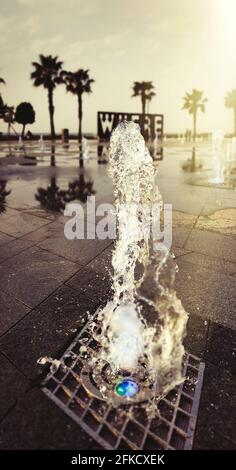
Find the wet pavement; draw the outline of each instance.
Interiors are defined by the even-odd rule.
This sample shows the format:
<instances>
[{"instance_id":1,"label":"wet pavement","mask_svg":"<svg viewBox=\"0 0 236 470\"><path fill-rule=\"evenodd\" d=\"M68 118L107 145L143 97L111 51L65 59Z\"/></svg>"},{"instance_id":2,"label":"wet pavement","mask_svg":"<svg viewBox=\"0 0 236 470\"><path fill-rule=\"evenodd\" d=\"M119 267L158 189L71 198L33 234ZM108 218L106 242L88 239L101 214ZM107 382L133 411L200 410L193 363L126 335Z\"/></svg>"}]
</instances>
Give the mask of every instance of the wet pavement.
<instances>
[{"instance_id":1,"label":"wet pavement","mask_svg":"<svg viewBox=\"0 0 236 470\"><path fill-rule=\"evenodd\" d=\"M40 356L59 357L90 315L109 298L112 240L67 240L64 235L64 218L62 211L66 202L80 201L84 206L88 194L95 194L97 203L113 201L111 181L107 173L107 165L97 161L97 142L86 144L84 166L79 165L79 146L73 142L68 148L58 144L54 148L47 143L43 149L35 142L20 150L16 144L0 143L0 363L1 367L0 386L0 449L83 449L100 448L40 391L40 384L46 369L36 363ZM211 144L198 141L194 155L190 144L179 142L165 142L163 158L158 164L159 172L158 183L165 203L173 203L173 250L179 269L176 279L176 290L190 316L185 344L188 351L202 358L206 364L194 449L235 449L236 358L236 201L234 188L236 179L236 152L232 141ZM108 157L106 147L100 151L102 161Z\"/></svg>"}]
</instances>

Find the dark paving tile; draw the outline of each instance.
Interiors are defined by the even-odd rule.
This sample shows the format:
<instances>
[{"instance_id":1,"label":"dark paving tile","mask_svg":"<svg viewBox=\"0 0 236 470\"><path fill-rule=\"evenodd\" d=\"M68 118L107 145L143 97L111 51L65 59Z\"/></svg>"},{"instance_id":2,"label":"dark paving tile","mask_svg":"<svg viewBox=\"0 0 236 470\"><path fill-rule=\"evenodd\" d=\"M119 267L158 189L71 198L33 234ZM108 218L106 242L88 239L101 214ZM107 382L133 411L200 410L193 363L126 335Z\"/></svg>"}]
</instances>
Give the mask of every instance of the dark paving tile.
<instances>
[{"instance_id":1,"label":"dark paving tile","mask_svg":"<svg viewBox=\"0 0 236 470\"><path fill-rule=\"evenodd\" d=\"M187 254L191 252L185 250L185 249L177 247L173 247L175 248L171 249L171 253L173 254L175 259L179 258L179 257Z\"/></svg>"},{"instance_id":2,"label":"dark paving tile","mask_svg":"<svg viewBox=\"0 0 236 470\"><path fill-rule=\"evenodd\" d=\"M187 324L187 331L186 336L184 340L184 344L186 351L195 355L199 357L203 357L205 350L207 341L208 325L209 322L206 321L200 317L190 314Z\"/></svg>"},{"instance_id":3,"label":"dark paving tile","mask_svg":"<svg viewBox=\"0 0 236 470\"><path fill-rule=\"evenodd\" d=\"M236 376L236 331L226 328L220 325L214 323L210 323L208 335L207 346L205 357L206 361L210 362L214 364L219 367L230 370L231 374Z\"/></svg>"},{"instance_id":4,"label":"dark paving tile","mask_svg":"<svg viewBox=\"0 0 236 470\"><path fill-rule=\"evenodd\" d=\"M110 246L92 260L87 266L90 269L99 273L99 274L103 274L107 276L108 277L110 277L113 272L112 261L112 255L114 248L114 243L111 243Z\"/></svg>"},{"instance_id":5,"label":"dark paving tile","mask_svg":"<svg viewBox=\"0 0 236 470\"><path fill-rule=\"evenodd\" d=\"M14 209L7 206L5 206L5 211L0 214L0 223L2 219L3 220L7 219L12 216L14 215L18 215L18 211Z\"/></svg>"},{"instance_id":6,"label":"dark paving tile","mask_svg":"<svg viewBox=\"0 0 236 470\"><path fill-rule=\"evenodd\" d=\"M9 243L5 247L4 245L0 247L0 263L5 260L14 256L28 248L32 246L33 245L32 241L23 240L19 239L15 239Z\"/></svg>"},{"instance_id":7,"label":"dark paving tile","mask_svg":"<svg viewBox=\"0 0 236 470\"><path fill-rule=\"evenodd\" d=\"M192 253L185 252L184 255L184 261L186 261L197 265L203 268L206 268L210 270L216 271L220 271L226 274L231 275L235 274L236 272L236 263L234 263L227 261L222 260L217 258L213 258L206 255L203 255L199 253L191 252Z\"/></svg>"},{"instance_id":8,"label":"dark paving tile","mask_svg":"<svg viewBox=\"0 0 236 470\"><path fill-rule=\"evenodd\" d=\"M37 365L37 360L42 356L47 356L56 357L60 356L60 351L65 348L67 343L71 341L71 337L82 327L87 319L88 312L93 313L99 304L99 298L94 302L89 299L82 294L78 294L73 290L67 286L63 286L53 294L19 323L8 333L0 339L0 350L16 365L18 369L23 371L29 378L34 378L43 371L42 366Z\"/></svg>"},{"instance_id":9,"label":"dark paving tile","mask_svg":"<svg viewBox=\"0 0 236 470\"><path fill-rule=\"evenodd\" d=\"M87 297L96 301L96 299L103 299L107 297L111 291L111 279L106 275L92 270L88 267L86 267L81 270L69 280L66 284L77 291L82 293L86 295Z\"/></svg>"},{"instance_id":10,"label":"dark paving tile","mask_svg":"<svg viewBox=\"0 0 236 470\"><path fill-rule=\"evenodd\" d=\"M12 241L15 239L11 236L7 235L4 233L0 232L0 246L2 246L10 242L11 241Z\"/></svg>"},{"instance_id":11,"label":"dark paving tile","mask_svg":"<svg viewBox=\"0 0 236 470\"><path fill-rule=\"evenodd\" d=\"M231 237L218 234L211 232L204 231L193 229L184 248L188 250L193 251L217 258L232 262L236 262L236 240Z\"/></svg>"},{"instance_id":12,"label":"dark paving tile","mask_svg":"<svg viewBox=\"0 0 236 470\"><path fill-rule=\"evenodd\" d=\"M6 413L13 407L17 400L20 396L29 386L29 381L11 364L7 358L0 354L0 371L1 369L0 378L0 421Z\"/></svg>"},{"instance_id":13,"label":"dark paving tile","mask_svg":"<svg viewBox=\"0 0 236 470\"><path fill-rule=\"evenodd\" d=\"M14 296L28 305L33 307L43 300L59 286L64 281L74 274L78 270L78 266L73 263L37 247L33 247L28 249L22 253L4 262L0 266L0 287L11 295L14 291Z\"/></svg>"},{"instance_id":14,"label":"dark paving tile","mask_svg":"<svg viewBox=\"0 0 236 470\"><path fill-rule=\"evenodd\" d=\"M236 438L235 434L236 424L236 417L235 413L236 401L236 377L233 377L229 372L208 363L205 368L203 387L201 397L197 426L194 443L194 448L203 449L211 449L212 445L216 446L216 438L219 445L219 449L227 448L227 440L232 441L228 443L228 448L232 448L232 442L235 442L235 449L236 447ZM219 433L223 436L222 443L217 435Z\"/></svg>"},{"instance_id":15,"label":"dark paving tile","mask_svg":"<svg viewBox=\"0 0 236 470\"><path fill-rule=\"evenodd\" d=\"M199 315L204 319L208 319L232 328L236 329L235 307L236 303L236 279L226 275L221 272L214 272L197 265L186 262L184 256L177 260L179 271L176 276L175 285L178 297L180 298L186 310L191 313Z\"/></svg>"},{"instance_id":16,"label":"dark paving tile","mask_svg":"<svg viewBox=\"0 0 236 470\"><path fill-rule=\"evenodd\" d=\"M24 212L20 212L16 215L12 216L7 219L0 220L0 230L5 233L13 236L17 238L22 236L48 223L48 220L33 216L34 215L25 214Z\"/></svg>"},{"instance_id":17,"label":"dark paving tile","mask_svg":"<svg viewBox=\"0 0 236 470\"><path fill-rule=\"evenodd\" d=\"M52 220L52 221L56 219L56 213L51 212L46 210L42 208L37 207L33 207L28 209L23 209L25 215L26 214L27 214L50 220Z\"/></svg>"},{"instance_id":18,"label":"dark paving tile","mask_svg":"<svg viewBox=\"0 0 236 470\"><path fill-rule=\"evenodd\" d=\"M173 252L175 247L184 248L184 246L187 240L192 229L191 228L177 227L173 227L172 236L172 251L173 249Z\"/></svg>"},{"instance_id":19,"label":"dark paving tile","mask_svg":"<svg viewBox=\"0 0 236 470\"><path fill-rule=\"evenodd\" d=\"M30 311L29 307L28 307L21 302L15 299L12 294L10 295L6 293L1 290L0 293L0 336L6 332L10 328Z\"/></svg>"},{"instance_id":20,"label":"dark paving tile","mask_svg":"<svg viewBox=\"0 0 236 470\"><path fill-rule=\"evenodd\" d=\"M211 429L211 431L207 433L207 437L205 432L204 436L206 436L205 440L197 435L195 440L194 442L193 449L194 450L214 450L218 451L225 450L225 451L232 450L236 450L236 443L228 439L223 435L215 430Z\"/></svg>"},{"instance_id":21,"label":"dark paving tile","mask_svg":"<svg viewBox=\"0 0 236 470\"><path fill-rule=\"evenodd\" d=\"M41 242L50 237L55 237L59 235L63 236L64 238L64 229L61 223L57 222L48 222L47 224L23 236L22 239L24 239L32 241L36 243L37 243Z\"/></svg>"},{"instance_id":22,"label":"dark paving tile","mask_svg":"<svg viewBox=\"0 0 236 470\"><path fill-rule=\"evenodd\" d=\"M2 422L0 428L0 450L53 450L70 449L85 450L90 449L98 450L102 448L96 443L77 425L62 411L38 389L31 389L23 398L6 418Z\"/></svg>"},{"instance_id":23,"label":"dark paving tile","mask_svg":"<svg viewBox=\"0 0 236 470\"><path fill-rule=\"evenodd\" d=\"M47 239L43 242L38 244L40 247L53 253L64 257L74 262L77 262L82 265L85 265L106 248L112 242L109 240L85 239L77 240L79 239L70 240L66 239L63 232L55 236Z\"/></svg>"}]
</instances>

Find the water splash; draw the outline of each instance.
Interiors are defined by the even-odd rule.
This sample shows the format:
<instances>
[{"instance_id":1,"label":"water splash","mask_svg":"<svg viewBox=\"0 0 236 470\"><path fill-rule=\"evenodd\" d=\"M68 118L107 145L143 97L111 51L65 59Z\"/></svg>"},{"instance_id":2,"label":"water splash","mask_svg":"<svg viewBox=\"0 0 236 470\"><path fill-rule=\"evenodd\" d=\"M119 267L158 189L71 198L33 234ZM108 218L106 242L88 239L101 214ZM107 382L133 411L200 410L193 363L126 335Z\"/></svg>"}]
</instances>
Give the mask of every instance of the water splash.
<instances>
[{"instance_id":1,"label":"water splash","mask_svg":"<svg viewBox=\"0 0 236 470\"><path fill-rule=\"evenodd\" d=\"M118 237L112 260L114 272L113 279L114 297L99 314L102 330L98 339L102 346L102 350L97 359L93 361L95 367L94 372L97 378L105 362L108 362L112 371L112 380L119 375L131 375L139 379L144 373L146 383L152 384L154 394L162 395L182 381L182 365L184 350L182 343L187 320L187 314L176 296L173 286L175 274L175 267L172 256L167 249L155 251L155 233L151 239L150 223L152 216L151 208L156 203L161 204L161 197L155 181L155 168L137 124L123 121L112 133L110 149L110 173L113 181L118 229ZM108 390L102 390L107 399Z\"/></svg>"}]
</instances>

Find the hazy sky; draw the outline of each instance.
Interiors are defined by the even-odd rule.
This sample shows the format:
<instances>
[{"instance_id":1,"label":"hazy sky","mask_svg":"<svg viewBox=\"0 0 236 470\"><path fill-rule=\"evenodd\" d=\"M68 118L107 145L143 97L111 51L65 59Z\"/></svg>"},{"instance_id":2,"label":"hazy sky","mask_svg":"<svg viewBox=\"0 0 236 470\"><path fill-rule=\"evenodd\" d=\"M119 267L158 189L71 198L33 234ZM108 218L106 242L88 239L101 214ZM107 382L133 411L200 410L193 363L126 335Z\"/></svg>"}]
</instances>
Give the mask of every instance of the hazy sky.
<instances>
[{"instance_id":1,"label":"hazy sky","mask_svg":"<svg viewBox=\"0 0 236 470\"><path fill-rule=\"evenodd\" d=\"M131 98L133 81L152 80L156 87L157 95L150 105L150 112L160 112L165 114L165 131L181 131L191 126L191 118L186 111L181 111L181 99L185 92L195 87L204 91L209 100L206 114L199 116L199 130L209 130L220 129L231 132L233 125L233 113L224 107L224 96L227 91L236 87L236 55L235 51L236 37L235 19L236 15L236 0L0 0L0 75L7 81L7 86L0 86L5 101L10 105L16 105L23 101L31 101L36 111L36 124L32 127L32 131L49 131L49 124L46 89L33 87L30 78L31 62L37 59L38 53L58 55L64 62L65 69L74 71L79 68L89 68L92 76L96 81L93 87L93 94L84 97L84 131L96 131L96 114L98 110L130 111L140 112L141 107L139 98ZM61 85L55 92L55 115L56 131L66 126L72 131L77 130L77 105L76 98L67 94Z\"/></svg>"}]
</instances>

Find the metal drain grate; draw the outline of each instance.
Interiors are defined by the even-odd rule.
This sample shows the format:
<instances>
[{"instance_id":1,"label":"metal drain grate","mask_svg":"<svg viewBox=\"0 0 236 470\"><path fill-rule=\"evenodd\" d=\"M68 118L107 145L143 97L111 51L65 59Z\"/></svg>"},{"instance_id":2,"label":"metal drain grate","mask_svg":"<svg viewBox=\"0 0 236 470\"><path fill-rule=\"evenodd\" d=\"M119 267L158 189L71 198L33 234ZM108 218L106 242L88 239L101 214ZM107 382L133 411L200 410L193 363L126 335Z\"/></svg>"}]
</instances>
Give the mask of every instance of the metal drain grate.
<instances>
[{"instance_id":1,"label":"metal drain grate","mask_svg":"<svg viewBox=\"0 0 236 470\"><path fill-rule=\"evenodd\" d=\"M135 450L188 449L192 448L194 434L203 379L204 365L197 357L187 353L184 363L184 374L187 378L183 383L172 390L158 402L158 411L153 419L148 419L144 407L139 404L122 405L117 409L107 404L102 398L99 391L88 377L88 372L82 373L86 369L87 359L80 352L80 347L86 343L87 349L97 350L99 345L90 334L88 322L83 329L62 356L61 360L66 367L61 366L57 371L49 373L43 383L43 392L61 408L95 440L105 449Z\"/></svg>"}]
</instances>

